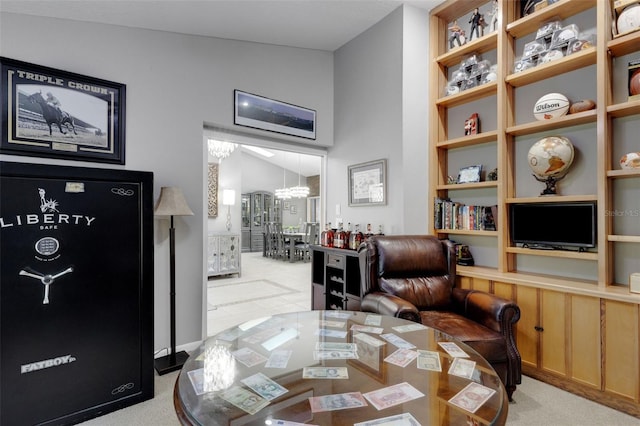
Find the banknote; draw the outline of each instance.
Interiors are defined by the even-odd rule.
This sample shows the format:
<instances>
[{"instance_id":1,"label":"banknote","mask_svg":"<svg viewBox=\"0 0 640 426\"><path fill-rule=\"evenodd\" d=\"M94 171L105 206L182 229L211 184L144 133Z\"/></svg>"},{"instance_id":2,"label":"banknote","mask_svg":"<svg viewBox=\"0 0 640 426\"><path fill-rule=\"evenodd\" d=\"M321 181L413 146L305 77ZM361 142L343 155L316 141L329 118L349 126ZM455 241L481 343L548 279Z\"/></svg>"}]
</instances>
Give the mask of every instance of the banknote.
<instances>
[{"instance_id":1,"label":"banknote","mask_svg":"<svg viewBox=\"0 0 640 426\"><path fill-rule=\"evenodd\" d=\"M356 333L358 334L354 334L354 341L358 341L358 343L363 342L361 343L367 344L371 346L378 347L382 346L386 344L385 342L369 335L364 333Z\"/></svg>"},{"instance_id":2,"label":"banknote","mask_svg":"<svg viewBox=\"0 0 640 426\"><path fill-rule=\"evenodd\" d=\"M336 394L314 397L310 397L309 400L311 407L311 411L314 413L318 412L331 411L363 407L368 405L362 394L359 392L350 392L348 393Z\"/></svg>"},{"instance_id":3,"label":"banknote","mask_svg":"<svg viewBox=\"0 0 640 426\"><path fill-rule=\"evenodd\" d=\"M404 349L400 348L385 358L384 361L404 368L408 365L418 356L418 352L408 349Z\"/></svg>"},{"instance_id":4,"label":"banknote","mask_svg":"<svg viewBox=\"0 0 640 426\"><path fill-rule=\"evenodd\" d=\"M220 395L221 398L227 401L235 406L252 415L256 413L269 404L269 401L239 386L236 386L224 391Z\"/></svg>"},{"instance_id":5,"label":"banknote","mask_svg":"<svg viewBox=\"0 0 640 426\"><path fill-rule=\"evenodd\" d=\"M249 343L254 344L260 343L279 333L281 331L277 328L268 329L262 330L249 336L242 338L242 341Z\"/></svg>"},{"instance_id":6,"label":"banknote","mask_svg":"<svg viewBox=\"0 0 640 426\"><path fill-rule=\"evenodd\" d=\"M286 368L289 360L293 352L292 350L284 349L274 350L271 354L265 366L267 368Z\"/></svg>"},{"instance_id":7,"label":"banknote","mask_svg":"<svg viewBox=\"0 0 640 426\"><path fill-rule=\"evenodd\" d=\"M453 357L458 357L467 358L470 356L460 348L456 343L452 342L438 342L438 343L449 355Z\"/></svg>"},{"instance_id":8,"label":"banknote","mask_svg":"<svg viewBox=\"0 0 640 426\"><path fill-rule=\"evenodd\" d=\"M268 400L272 400L288 392L288 390L262 373L257 373L240 381L252 389L262 397Z\"/></svg>"},{"instance_id":9,"label":"banknote","mask_svg":"<svg viewBox=\"0 0 640 426\"><path fill-rule=\"evenodd\" d=\"M343 351L350 351L354 352L357 351L357 346L355 343L335 342L316 342L316 350L325 351L330 351L334 350Z\"/></svg>"},{"instance_id":10,"label":"banknote","mask_svg":"<svg viewBox=\"0 0 640 426\"><path fill-rule=\"evenodd\" d=\"M385 330L381 327L376 327L357 324L353 324L351 328L352 331L365 332L376 334L380 334Z\"/></svg>"},{"instance_id":11,"label":"banknote","mask_svg":"<svg viewBox=\"0 0 640 426\"><path fill-rule=\"evenodd\" d=\"M346 322L342 321L326 320L319 320L319 326L325 328L323 327L343 328L346 326Z\"/></svg>"},{"instance_id":12,"label":"banknote","mask_svg":"<svg viewBox=\"0 0 640 426\"><path fill-rule=\"evenodd\" d=\"M454 375L465 378L470 379L472 378L475 368L476 362L468 359L462 358L454 358L454 359L448 371L448 374Z\"/></svg>"},{"instance_id":13,"label":"banknote","mask_svg":"<svg viewBox=\"0 0 640 426\"><path fill-rule=\"evenodd\" d=\"M405 413L377 419L356 423L352 426L422 426L410 413Z\"/></svg>"},{"instance_id":14,"label":"banknote","mask_svg":"<svg viewBox=\"0 0 640 426\"><path fill-rule=\"evenodd\" d=\"M410 324L392 327L393 330L399 333L404 333L412 331L423 330L427 328L427 327L421 324L417 323L414 323Z\"/></svg>"},{"instance_id":15,"label":"banknote","mask_svg":"<svg viewBox=\"0 0 640 426\"><path fill-rule=\"evenodd\" d=\"M382 321L382 316L377 314L368 314L365 318L365 325L374 326L380 326Z\"/></svg>"},{"instance_id":16,"label":"banknote","mask_svg":"<svg viewBox=\"0 0 640 426\"><path fill-rule=\"evenodd\" d=\"M342 359L358 359L358 354L354 351L314 351L314 360L321 360Z\"/></svg>"},{"instance_id":17,"label":"banknote","mask_svg":"<svg viewBox=\"0 0 640 426\"><path fill-rule=\"evenodd\" d=\"M317 328L315 333L317 336L330 337L341 338L345 338L347 334L347 331L342 331L323 328L319 328L318 330Z\"/></svg>"},{"instance_id":18,"label":"banknote","mask_svg":"<svg viewBox=\"0 0 640 426\"><path fill-rule=\"evenodd\" d=\"M331 318L348 319L354 314L345 312L341 312L337 310L331 310L324 312L324 317Z\"/></svg>"},{"instance_id":19,"label":"banknote","mask_svg":"<svg viewBox=\"0 0 640 426\"><path fill-rule=\"evenodd\" d=\"M380 410L407 402L424 396L424 394L406 382L398 384L366 393L363 395L376 409Z\"/></svg>"},{"instance_id":20,"label":"banknote","mask_svg":"<svg viewBox=\"0 0 640 426\"><path fill-rule=\"evenodd\" d=\"M303 379L348 379L348 371L347 367L303 367Z\"/></svg>"},{"instance_id":21,"label":"banknote","mask_svg":"<svg viewBox=\"0 0 640 426\"><path fill-rule=\"evenodd\" d=\"M421 369L441 372L442 371L439 352L434 351L422 350L418 350L417 364L417 368Z\"/></svg>"},{"instance_id":22,"label":"banknote","mask_svg":"<svg viewBox=\"0 0 640 426\"><path fill-rule=\"evenodd\" d=\"M267 358L255 351L247 347L245 347L240 349L233 352L232 353L235 359L248 367L251 367L266 361Z\"/></svg>"},{"instance_id":23,"label":"banknote","mask_svg":"<svg viewBox=\"0 0 640 426\"><path fill-rule=\"evenodd\" d=\"M412 349L416 347L415 345L409 342L394 334L390 333L386 334L381 334L380 337L381 337L390 343L399 348L406 349Z\"/></svg>"},{"instance_id":24,"label":"banknote","mask_svg":"<svg viewBox=\"0 0 640 426\"><path fill-rule=\"evenodd\" d=\"M464 388L449 400L450 403L474 414L496 391L475 382L471 382Z\"/></svg>"}]
</instances>

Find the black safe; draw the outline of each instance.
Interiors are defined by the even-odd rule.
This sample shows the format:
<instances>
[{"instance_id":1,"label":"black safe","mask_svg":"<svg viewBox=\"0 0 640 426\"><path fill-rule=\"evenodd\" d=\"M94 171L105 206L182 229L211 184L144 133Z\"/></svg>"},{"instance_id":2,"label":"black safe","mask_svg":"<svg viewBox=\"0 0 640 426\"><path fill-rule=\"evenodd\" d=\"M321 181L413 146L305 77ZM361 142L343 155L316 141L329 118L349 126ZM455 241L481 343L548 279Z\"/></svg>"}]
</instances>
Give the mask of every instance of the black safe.
<instances>
[{"instance_id":1,"label":"black safe","mask_svg":"<svg viewBox=\"0 0 640 426\"><path fill-rule=\"evenodd\" d=\"M0 422L3 426L42 424L74 424L153 397L153 174L149 172L0 162Z\"/></svg>"}]
</instances>

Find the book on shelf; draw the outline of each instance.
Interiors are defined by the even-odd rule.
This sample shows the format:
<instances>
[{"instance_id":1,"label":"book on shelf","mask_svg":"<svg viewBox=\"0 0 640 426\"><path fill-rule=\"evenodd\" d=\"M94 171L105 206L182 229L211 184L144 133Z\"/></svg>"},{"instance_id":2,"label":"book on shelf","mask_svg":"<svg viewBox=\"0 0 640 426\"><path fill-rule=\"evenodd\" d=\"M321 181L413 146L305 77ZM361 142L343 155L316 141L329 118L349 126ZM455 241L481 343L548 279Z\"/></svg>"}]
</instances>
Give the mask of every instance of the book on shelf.
<instances>
[{"instance_id":1,"label":"book on shelf","mask_svg":"<svg viewBox=\"0 0 640 426\"><path fill-rule=\"evenodd\" d=\"M471 205L467 205L447 199L436 198L434 206L434 229L471 230L476 230L497 231L497 205L489 206Z\"/></svg>"}]
</instances>

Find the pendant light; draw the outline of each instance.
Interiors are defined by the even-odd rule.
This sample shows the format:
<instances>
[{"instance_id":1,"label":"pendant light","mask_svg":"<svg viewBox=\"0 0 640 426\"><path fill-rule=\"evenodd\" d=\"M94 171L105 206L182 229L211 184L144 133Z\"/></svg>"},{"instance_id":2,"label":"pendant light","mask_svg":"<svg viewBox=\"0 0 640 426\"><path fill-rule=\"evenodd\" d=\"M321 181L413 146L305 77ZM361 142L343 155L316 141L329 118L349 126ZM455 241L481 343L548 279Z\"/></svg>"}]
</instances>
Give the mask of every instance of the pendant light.
<instances>
[{"instance_id":1,"label":"pendant light","mask_svg":"<svg viewBox=\"0 0 640 426\"><path fill-rule=\"evenodd\" d=\"M287 169L283 168L283 187L279 189L275 189L275 194L276 198L284 200L292 198L291 197L290 189L286 187L286 170Z\"/></svg>"},{"instance_id":2,"label":"pendant light","mask_svg":"<svg viewBox=\"0 0 640 426\"><path fill-rule=\"evenodd\" d=\"M305 186L301 186L300 181L300 156L298 153L298 186L294 186L289 189L291 197L300 198L306 198L309 194L310 190L309 187Z\"/></svg>"}]
</instances>

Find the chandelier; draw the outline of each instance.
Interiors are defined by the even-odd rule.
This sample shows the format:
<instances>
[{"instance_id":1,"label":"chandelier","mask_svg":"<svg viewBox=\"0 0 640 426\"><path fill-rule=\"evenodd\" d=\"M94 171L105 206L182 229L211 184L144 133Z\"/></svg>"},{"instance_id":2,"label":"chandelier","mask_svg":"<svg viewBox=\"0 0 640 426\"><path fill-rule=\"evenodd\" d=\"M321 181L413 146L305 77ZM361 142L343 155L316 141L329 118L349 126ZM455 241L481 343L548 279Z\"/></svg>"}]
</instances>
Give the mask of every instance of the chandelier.
<instances>
[{"instance_id":1,"label":"chandelier","mask_svg":"<svg viewBox=\"0 0 640 426\"><path fill-rule=\"evenodd\" d=\"M305 186L301 186L300 181L300 155L298 155L298 186L296 186L289 188L290 193L291 197L298 198L306 198L309 194L310 190L309 187Z\"/></svg>"},{"instance_id":2,"label":"chandelier","mask_svg":"<svg viewBox=\"0 0 640 426\"><path fill-rule=\"evenodd\" d=\"M284 200L286 199L290 199L291 197L291 192L289 188L286 188L286 170L287 169L283 168L283 187L278 189L275 189L275 194L276 198Z\"/></svg>"},{"instance_id":3,"label":"chandelier","mask_svg":"<svg viewBox=\"0 0 640 426\"><path fill-rule=\"evenodd\" d=\"M229 142L225 142L212 139L208 139L208 152L213 156L219 159L223 159L228 157L234 150L237 146L237 144Z\"/></svg>"}]
</instances>

